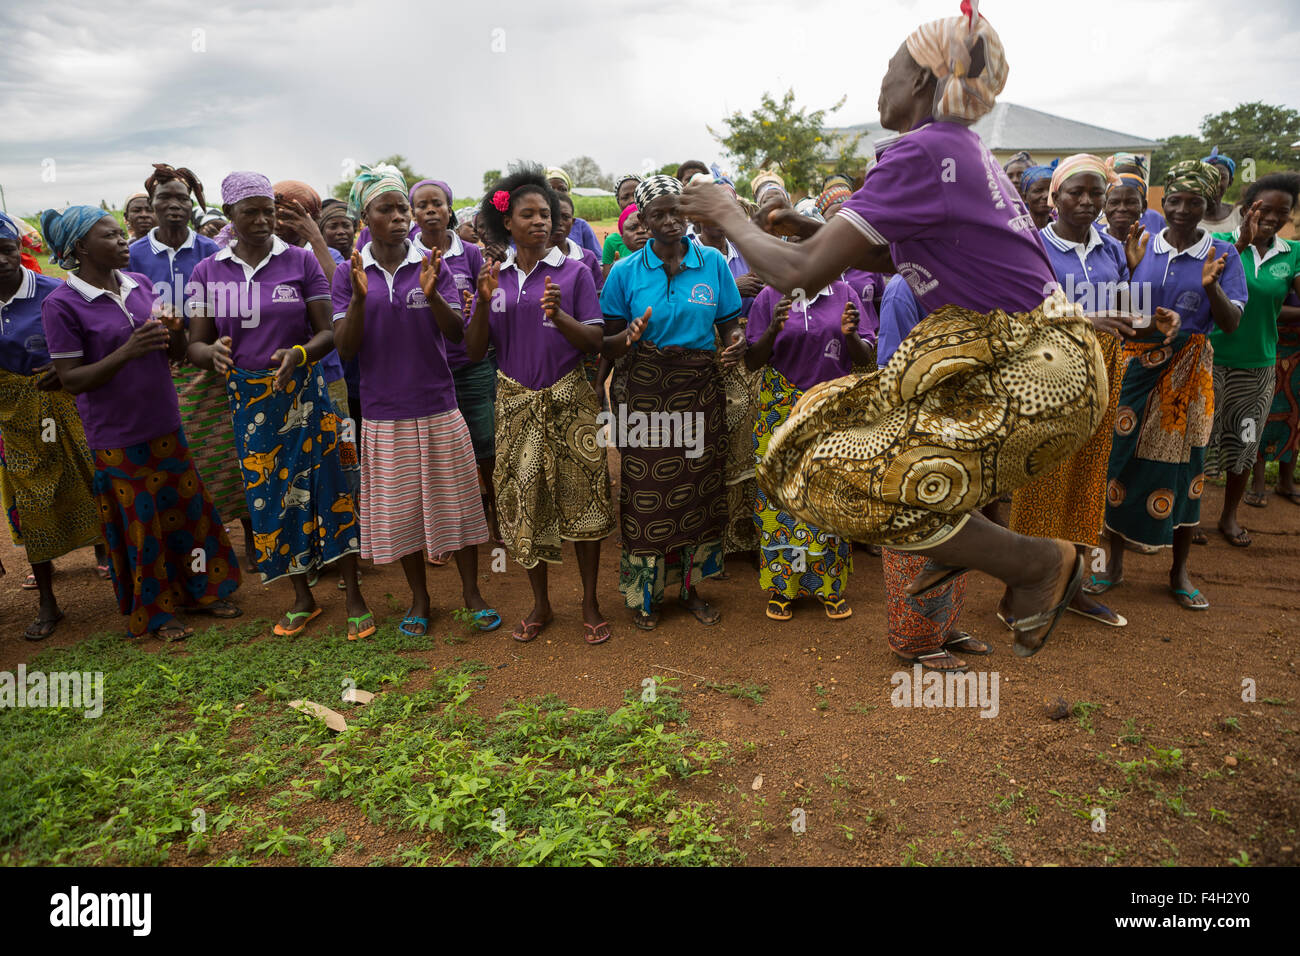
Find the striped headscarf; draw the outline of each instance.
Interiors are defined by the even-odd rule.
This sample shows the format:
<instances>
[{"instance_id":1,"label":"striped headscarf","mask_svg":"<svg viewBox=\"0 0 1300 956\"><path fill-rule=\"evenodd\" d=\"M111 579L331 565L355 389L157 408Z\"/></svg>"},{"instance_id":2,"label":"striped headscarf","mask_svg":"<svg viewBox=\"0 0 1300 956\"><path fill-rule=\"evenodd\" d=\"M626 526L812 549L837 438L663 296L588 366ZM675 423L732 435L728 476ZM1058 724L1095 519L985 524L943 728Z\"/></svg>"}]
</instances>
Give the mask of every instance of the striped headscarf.
<instances>
[{"instance_id":1,"label":"striped headscarf","mask_svg":"<svg viewBox=\"0 0 1300 956\"><path fill-rule=\"evenodd\" d=\"M816 209L818 213L824 216L829 207L836 204L845 202L852 194L851 181L843 175L835 174L825 180L823 190L818 196L816 202Z\"/></svg>"},{"instance_id":2,"label":"striped headscarf","mask_svg":"<svg viewBox=\"0 0 1300 956\"><path fill-rule=\"evenodd\" d=\"M906 40L907 50L917 64L929 70L937 79L934 103L934 118L939 121L951 121L969 125L991 110L997 96L1005 86L1008 70L1002 42L987 20L978 14L969 0L961 0L962 15L928 22L917 28Z\"/></svg>"},{"instance_id":3,"label":"striped headscarf","mask_svg":"<svg viewBox=\"0 0 1300 956\"><path fill-rule=\"evenodd\" d=\"M1131 167L1138 170L1144 180L1149 180L1149 166L1145 155L1128 152L1117 152L1108 157L1106 161L1107 167L1113 170L1123 167Z\"/></svg>"},{"instance_id":4,"label":"striped headscarf","mask_svg":"<svg viewBox=\"0 0 1300 956\"><path fill-rule=\"evenodd\" d=\"M563 181L568 189L572 191L572 180L568 173L562 168L557 166L553 166L546 169L544 174L547 180L554 179L559 179Z\"/></svg>"},{"instance_id":5,"label":"striped headscarf","mask_svg":"<svg viewBox=\"0 0 1300 956\"><path fill-rule=\"evenodd\" d=\"M394 166L386 164L377 164L373 166L362 164L350 190L348 201L349 213L354 219L358 219L372 200L384 192L395 191L406 195L407 187L401 171Z\"/></svg>"},{"instance_id":6,"label":"striped headscarf","mask_svg":"<svg viewBox=\"0 0 1300 956\"><path fill-rule=\"evenodd\" d=\"M1224 154L1220 154L1217 146L1215 146L1209 155L1202 158L1202 162L1209 164L1218 165L1228 170L1229 174L1229 187L1235 178L1235 172L1236 164L1231 158Z\"/></svg>"},{"instance_id":7,"label":"striped headscarf","mask_svg":"<svg viewBox=\"0 0 1300 956\"><path fill-rule=\"evenodd\" d=\"M762 193L774 187L779 189L781 193L788 198L788 192L786 191L783 178L776 172L771 170L760 170L751 181L751 188L755 201L761 203Z\"/></svg>"},{"instance_id":8,"label":"striped headscarf","mask_svg":"<svg viewBox=\"0 0 1300 956\"><path fill-rule=\"evenodd\" d=\"M105 217L113 218L111 214L97 206L75 205L68 208L61 213L51 209L40 213L41 232L50 246L50 262L68 271L76 270L80 265L74 248L77 241L84 237L96 223Z\"/></svg>"},{"instance_id":9,"label":"striped headscarf","mask_svg":"<svg viewBox=\"0 0 1300 956\"><path fill-rule=\"evenodd\" d=\"M21 242L22 233L15 221L5 213L0 212L0 239L6 239Z\"/></svg>"},{"instance_id":10,"label":"striped headscarf","mask_svg":"<svg viewBox=\"0 0 1300 956\"><path fill-rule=\"evenodd\" d=\"M1032 156L1028 151L1022 150L1013 155L1004 165L1003 168L1004 172L1008 171L1011 166L1017 163L1023 163L1029 166L1036 165Z\"/></svg>"},{"instance_id":11,"label":"striped headscarf","mask_svg":"<svg viewBox=\"0 0 1300 956\"><path fill-rule=\"evenodd\" d=\"M1126 172L1117 174L1115 181L1109 184L1107 191L1117 186L1123 186L1132 187L1138 189L1144 203L1147 201L1148 185L1146 179L1135 173Z\"/></svg>"},{"instance_id":12,"label":"striped headscarf","mask_svg":"<svg viewBox=\"0 0 1300 956\"><path fill-rule=\"evenodd\" d=\"M351 218L348 212L348 207L345 201L332 198L323 201L320 213L318 219L318 225L323 227L326 222L336 216L341 216L345 218Z\"/></svg>"},{"instance_id":13,"label":"striped headscarf","mask_svg":"<svg viewBox=\"0 0 1300 956\"><path fill-rule=\"evenodd\" d=\"M1196 160L1187 160L1174 164L1166 173L1164 183L1165 196L1177 192L1189 192L1203 196L1209 204L1216 201L1221 183L1220 174L1215 166L1205 162Z\"/></svg>"},{"instance_id":14,"label":"striped headscarf","mask_svg":"<svg viewBox=\"0 0 1300 956\"><path fill-rule=\"evenodd\" d=\"M619 177L614 184L614 192L616 196L624 182L631 181L638 183L642 182L642 178L639 174L626 173Z\"/></svg>"},{"instance_id":15,"label":"striped headscarf","mask_svg":"<svg viewBox=\"0 0 1300 956\"><path fill-rule=\"evenodd\" d=\"M647 177L639 183L635 192L635 202L639 209L644 209L654 200L665 195L676 195L681 193L683 189L682 183L673 176L658 174Z\"/></svg>"},{"instance_id":16,"label":"striped headscarf","mask_svg":"<svg viewBox=\"0 0 1300 956\"><path fill-rule=\"evenodd\" d=\"M144 199L148 204L149 196L146 192L135 192L128 196L122 208L125 215L130 205L135 199Z\"/></svg>"},{"instance_id":17,"label":"striped headscarf","mask_svg":"<svg viewBox=\"0 0 1300 956\"><path fill-rule=\"evenodd\" d=\"M1097 174L1101 179L1105 189L1119 179L1114 172L1106 166L1102 159L1092 154L1074 154L1060 161L1052 175L1049 191L1049 206L1055 207L1054 196L1068 179L1077 174L1086 173Z\"/></svg>"}]
</instances>

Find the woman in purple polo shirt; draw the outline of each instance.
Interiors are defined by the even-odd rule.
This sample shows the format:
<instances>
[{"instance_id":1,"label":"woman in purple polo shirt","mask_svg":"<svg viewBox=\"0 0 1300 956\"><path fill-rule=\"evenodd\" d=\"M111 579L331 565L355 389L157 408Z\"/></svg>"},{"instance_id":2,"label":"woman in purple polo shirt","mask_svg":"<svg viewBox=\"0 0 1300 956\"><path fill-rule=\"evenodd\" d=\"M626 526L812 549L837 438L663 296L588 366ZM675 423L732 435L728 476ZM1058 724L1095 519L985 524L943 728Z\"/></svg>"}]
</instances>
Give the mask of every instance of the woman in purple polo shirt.
<instances>
[{"instance_id":1,"label":"woman in purple polo shirt","mask_svg":"<svg viewBox=\"0 0 1300 956\"><path fill-rule=\"evenodd\" d=\"M1127 363L1115 418L1108 474L1105 526L1111 542L1109 566L1105 575L1095 575L1089 584L1089 593L1101 593L1122 583L1124 550L1127 543L1173 549L1169 589L1180 605L1190 610L1207 610L1209 601L1190 580L1187 564L1193 533L1199 520L1206 447L1211 436L1214 405L1213 351L1208 334L1216 327L1230 333L1237 328L1248 293L1240 257L1232 242L1215 239L1198 225L1208 203L1216 196L1220 177L1214 166L1192 160L1174 164L1166 174L1163 208L1169 226L1153 239L1135 224L1125 253L1136 290L1149 290L1150 306L1168 308L1181 316L1181 330L1170 343L1163 334L1148 334L1125 344Z\"/></svg>"},{"instance_id":2,"label":"woman in purple polo shirt","mask_svg":"<svg viewBox=\"0 0 1300 956\"><path fill-rule=\"evenodd\" d=\"M155 301L147 276L121 271L130 259L126 237L111 215L93 206L74 206L61 213L50 210L42 214L42 229L56 263L71 272L65 284L44 299L42 320L51 357L62 386L77 397L77 406L95 462L94 486L114 589L131 638L150 633L168 641L186 638L193 631L175 618L176 613L206 613L226 619L243 613L226 599L239 586L240 570L222 523L192 462L168 362L184 353L185 333L179 318L163 310L161 321L153 316Z\"/></svg>"},{"instance_id":3,"label":"woman in purple polo shirt","mask_svg":"<svg viewBox=\"0 0 1300 956\"><path fill-rule=\"evenodd\" d=\"M457 405L469 429L478 468L480 488L485 512L494 539L500 538L493 494L493 475L495 464L494 411L497 372L494 351L490 349L480 361L470 362L465 343L447 340L446 352L455 385ZM452 211L453 194L444 181L425 179L411 187L409 197L415 221L420 231L412 240L418 253L427 256L437 250L442 254L442 268L449 270L455 284L459 304L466 316L483 263L482 253L478 246L464 242L451 226L458 216ZM462 211L465 216L473 216L474 210Z\"/></svg>"},{"instance_id":4,"label":"woman in purple polo shirt","mask_svg":"<svg viewBox=\"0 0 1300 956\"><path fill-rule=\"evenodd\" d=\"M312 596L310 576L338 560L347 596L348 639L366 638L377 629L358 587L356 567L361 535L341 455L344 436L320 363L333 349L330 290L314 251L285 243L275 232L277 209L272 185L264 175L234 171L222 183L223 209L240 238L196 267L192 279L198 291L192 301L189 356L195 366L216 371L227 379L234 438L244 475L245 494L252 522L259 569L264 585L288 575L295 590L296 602L274 629L277 636L295 636L322 612Z\"/></svg>"},{"instance_id":5,"label":"woman in purple polo shirt","mask_svg":"<svg viewBox=\"0 0 1300 956\"><path fill-rule=\"evenodd\" d=\"M99 514L92 492L93 462L73 398L61 388L51 363L42 322L43 301L63 284L60 280L26 269L21 262L21 233L15 221L0 212L0 434L0 512L6 517L15 546L24 549L32 568L31 582L40 595L37 619L24 630L23 638L33 641L48 639L64 616L53 590L53 559L93 543L101 566Z\"/></svg>"},{"instance_id":6,"label":"woman in purple polo shirt","mask_svg":"<svg viewBox=\"0 0 1300 956\"><path fill-rule=\"evenodd\" d=\"M844 280L835 280L810 298L801 295L796 303L769 286L759 294L750 313L746 334L749 345L744 362L751 370L761 370L758 419L752 430L751 447L757 459L763 458L773 432L786 421L799 398L813 385L849 374L854 363L871 364L875 352L857 333L862 303ZM752 517L760 533L761 561L759 583L767 595L767 617L783 622L794 617L789 605L803 596L817 597L831 620L845 619L853 614L843 594L852 564L852 542L800 521L772 503L759 487Z\"/></svg>"},{"instance_id":7,"label":"woman in purple polo shirt","mask_svg":"<svg viewBox=\"0 0 1300 956\"><path fill-rule=\"evenodd\" d=\"M463 340L464 330L452 271L441 267L441 250L422 257L409 238L411 221L406 182L395 166L362 166L349 195L349 206L370 228L371 240L353 255L349 269L337 269L332 286L336 347L344 361L358 355L364 416L361 429L361 544L363 557L382 564L400 561L412 593L412 603L399 628L412 637L427 633L431 609L423 560L454 551L461 578L463 599L481 631L500 627L501 617L483 600L477 581L478 545L490 540L479 495L472 440L458 407L445 342Z\"/></svg>"},{"instance_id":8,"label":"woman in purple polo shirt","mask_svg":"<svg viewBox=\"0 0 1300 956\"><path fill-rule=\"evenodd\" d=\"M490 342L496 345L499 367L496 395L496 467L494 479L502 538L510 556L527 570L535 602L512 635L519 642L532 642L553 619L548 587L548 563L560 563L564 540L573 541L583 587L584 638L588 644L604 643L612 630L600 611L597 595L600 543L614 529L606 453L598 433L596 395L582 367L583 355L599 352L603 344L603 322L590 265L555 245L552 224L561 218L561 197L548 187L540 169L523 169L503 179L487 192L479 212L487 234L498 242L514 241L503 264L492 263L481 271L466 339L471 359L482 359Z\"/></svg>"},{"instance_id":9,"label":"woman in purple polo shirt","mask_svg":"<svg viewBox=\"0 0 1300 956\"><path fill-rule=\"evenodd\" d=\"M758 274L782 291L823 287L848 267L904 274L926 314L881 371L813 387L772 442L757 472L765 494L792 515L844 537L927 553L931 564L908 588L919 596L973 567L1007 582L1017 653L1029 657L1041 648L1080 585L1084 567L1070 542L1018 536L979 515L979 508L1054 466L1094 432L1105 406L1105 369L1092 326L1064 296L1046 294L1055 278L1024 203L970 125L991 109L1008 69L999 37L984 18L969 14L923 24L899 47L882 82L879 105L884 126L904 134L877 146L878 160L859 189L825 226L783 209L763 210L768 230L806 237L788 244L745 221L714 187L692 185L683 200L689 215L718 220Z\"/></svg>"}]
</instances>

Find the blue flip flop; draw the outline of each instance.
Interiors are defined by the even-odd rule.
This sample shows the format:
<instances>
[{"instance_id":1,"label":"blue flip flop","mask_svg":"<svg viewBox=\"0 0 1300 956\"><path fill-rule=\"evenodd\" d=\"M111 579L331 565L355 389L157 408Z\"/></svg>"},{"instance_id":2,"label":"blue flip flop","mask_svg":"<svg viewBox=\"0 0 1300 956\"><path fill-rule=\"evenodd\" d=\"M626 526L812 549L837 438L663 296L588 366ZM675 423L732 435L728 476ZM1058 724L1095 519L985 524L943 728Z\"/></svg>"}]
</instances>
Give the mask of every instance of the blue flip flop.
<instances>
[{"instance_id":1,"label":"blue flip flop","mask_svg":"<svg viewBox=\"0 0 1300 956\"><path fill-rule=\"evenodd\" d=\"M1209 609L1210 605L1201 593L1197 587L1190 592L1180 589L1170 588L1171 593L1173 594L1180 605L1186 609L1199 611ZM1198 596L1206 600L1204 604L1195 603Z\"/></svg>"},{"instance_id":2,"label":"blue flip flop","mask_svg":"<svg viewBox=\"0 0 1300 956\"><path fill-rule=\"evenodd\" d=\"M480 631L487 632L493 631L499 628L502 624L502 620L498 612L494 609L489 608L476 611L473 614L475 625Z\"/></svg>"},{"instance_id":3,"label":"blue flip flop","mask_svg":"<svg viewBox=\"0 0 1300 956\"><path fill-rule=\"evenodd\" d=\"M427 634L429 621L428 617L422 617L416 616L408 612L407 616L403 620L399 626L399 631L407 636L416 637L421 637ZM424 629L423 633L415 633L407 628L408 623L420 624Z\"/></svg>"}]
</instances>

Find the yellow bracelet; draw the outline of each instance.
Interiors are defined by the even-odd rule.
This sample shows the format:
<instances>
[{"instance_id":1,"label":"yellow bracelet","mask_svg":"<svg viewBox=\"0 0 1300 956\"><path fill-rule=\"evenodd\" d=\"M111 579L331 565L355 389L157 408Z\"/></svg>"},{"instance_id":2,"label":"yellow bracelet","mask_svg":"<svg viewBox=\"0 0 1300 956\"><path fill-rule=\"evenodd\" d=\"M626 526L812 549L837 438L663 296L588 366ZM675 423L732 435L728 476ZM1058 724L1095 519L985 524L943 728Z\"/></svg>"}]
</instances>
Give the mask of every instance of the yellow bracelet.
<instances>
[{"instance_id":1,"label":"yellow bracelet","mask_svg":"<svg viewBox=\"0 0 1300 956\"><path fill-rule=\"evenodd\" d=\"M301 345L295 345L293 349L301 352L302 358L298 365L300 367L308 363L308 356L305 347Z\"/></svg>"}]
</instances>

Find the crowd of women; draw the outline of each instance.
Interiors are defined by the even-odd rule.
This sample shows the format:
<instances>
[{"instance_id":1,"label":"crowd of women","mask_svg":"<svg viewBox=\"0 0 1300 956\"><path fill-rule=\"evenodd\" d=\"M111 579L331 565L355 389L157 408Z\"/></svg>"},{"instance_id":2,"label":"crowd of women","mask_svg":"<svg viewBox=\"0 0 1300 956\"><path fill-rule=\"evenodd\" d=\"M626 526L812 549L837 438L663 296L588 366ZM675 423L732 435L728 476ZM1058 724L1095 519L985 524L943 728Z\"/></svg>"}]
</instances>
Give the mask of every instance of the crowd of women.
<instances>
[{"instance_id":1,"label":"crowd of women","mask_svg":"<svg viewBox=\"0 0 1300 956\"><path fill-rule=\"evenodd\" d=\"M1223 201L1236 167L1224 153L1174 165L1163 177L1162 210L1148 209L1145 157L1077 154L1043 166L1021 153L1002 169L970 128L1003 88L1008 64L988 20L966 14L921 25L898 49L881 84L882 123L901 134L881 143L862 184L837 174L797 203L777 171L759 171L747 200L716 167L689 160L674 175L624 176L615 183L620 218L603 243L576 212L565 170L521 165L463 209L444 180L408 183L393 166L361 167L346 203L248 170L226 175L215 207L192 171L158 162L124 208L128 234L106 210L80 205L39 217L44 241L67 280L50 279L20 262L20 226L0 216L0 490L15 542L26 549L40 608L25 637L48 638L59 622L52 561L94 543L131 637L185 638L187 615L240 616L233 597L247 571L292 585L276 635L298 635L321 613L312 589L328 567L344 594L349 639L375 632L359 562L400 563L410 591L401 631L423 635L434 613L426 569L456 557L465 620L487 632L504 623L479 586L480 547L498 543L526 571L534 602L511 628L515 641L532 642L554 619L547 574L572 541L582 584L583 639L597 645L612 637L598 580L601 542L619 529L618 591L636 628L655 629L669 597L705 626L721 619L702 588L749 554L767 618L789 622L799 599L814 599L830 620L848 619L854 540L883 559L891 650L932 670L959 670L993 647L959 629L967 572L978 568L1007 584L998 612L1022 657L1037 653L1066 609L1109 627L1128 622L1098 598L1123 584L1125 551L1171 551L1170 595L1191 611L1210 607L1189 569L1206 477L1227 476L1218 530L1234 546L1250 545L1237 505L1266 506L1263 463L1280 462L1279 499L1300 504L1294 476L1300 421L1300 277L1300 246L1278 237L1300 199L1300 175L1275 173L1248 184L1240 206ZM618 503L612 497L608 444L618 447ZM242 557L226 533L236 520L244 528Z\"/></svg>"}]
</instances>

